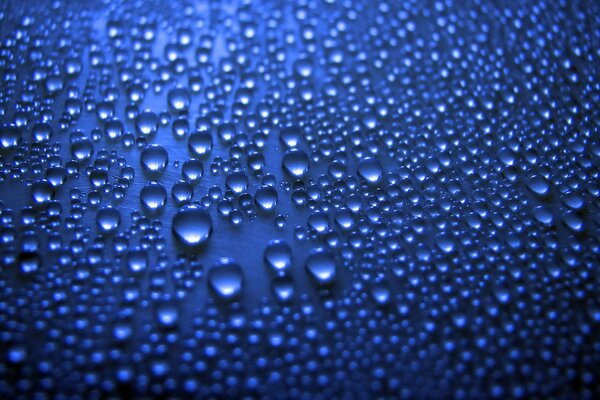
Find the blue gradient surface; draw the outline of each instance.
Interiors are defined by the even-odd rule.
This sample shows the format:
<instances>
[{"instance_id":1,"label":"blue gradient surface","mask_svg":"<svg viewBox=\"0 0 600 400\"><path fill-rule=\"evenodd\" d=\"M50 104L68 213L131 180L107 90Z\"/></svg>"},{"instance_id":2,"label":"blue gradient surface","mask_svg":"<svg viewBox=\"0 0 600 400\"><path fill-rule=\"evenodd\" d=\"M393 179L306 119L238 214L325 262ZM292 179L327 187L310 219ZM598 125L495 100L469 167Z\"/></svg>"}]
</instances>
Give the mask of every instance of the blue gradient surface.
<instances>
[{"instance_id":1,"label":"blue gradient surface","mask_svg":"<svg viewBox=\"0 0 600 400\"><path fill-rule=\"evenodd\" d=\"M0 6L0 398L128 398L369 398L534 398L595 399L600 394L600 181L600 7L597 2L393 1L128 1L1 2Z\"/></svg>"}]
</instances>

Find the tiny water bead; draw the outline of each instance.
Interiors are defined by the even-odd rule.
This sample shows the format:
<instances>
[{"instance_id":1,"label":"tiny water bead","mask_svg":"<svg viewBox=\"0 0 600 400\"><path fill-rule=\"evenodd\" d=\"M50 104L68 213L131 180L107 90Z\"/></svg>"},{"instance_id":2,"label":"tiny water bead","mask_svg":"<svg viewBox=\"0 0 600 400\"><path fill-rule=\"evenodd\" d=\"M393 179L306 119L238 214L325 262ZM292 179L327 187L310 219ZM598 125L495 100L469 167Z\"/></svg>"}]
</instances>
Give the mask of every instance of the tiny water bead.
<instances>
[{"instance_id":1,"label":"tiny water bead","mask_svg":"<svg viewBox=\"0 0 600 400\"><path fill-rule=\"evenodd\" d=\"M191 248L196 248L205 244L210 238L213 229L212 218L208 212L195 206L187 206L176 213L172 221L172 227L173 233L177 240L184 245Z\"/></svg>"},{"instance_id":2,"label":"tiny water bead","mask_svg":"<svg viewBox=\"0 0 600 400\"><path fill-rule=\"evenodd\" d=\"M244 274L240 265L230 258L221 258L219 262L208 271L208 281L211 288L218 297L225 300L230 300L240 296L244 282Z\"/></svg>"}]
</instances>

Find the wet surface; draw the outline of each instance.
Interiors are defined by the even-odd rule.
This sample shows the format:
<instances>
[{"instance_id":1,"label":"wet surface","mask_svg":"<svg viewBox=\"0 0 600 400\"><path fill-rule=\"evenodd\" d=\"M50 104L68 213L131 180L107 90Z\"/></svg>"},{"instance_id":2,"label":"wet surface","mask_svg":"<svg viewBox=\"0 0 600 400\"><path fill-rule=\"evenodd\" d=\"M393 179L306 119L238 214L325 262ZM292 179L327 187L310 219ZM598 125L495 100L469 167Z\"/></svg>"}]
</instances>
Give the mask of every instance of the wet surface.
<instances>
[{"instance_id":1,"label":"wet surface","mask_svg":"<svg viewBox=\"0 0 600 400\"><path fill-rule=\"evenodd\" d=\"M600 181L600 8L596 2L470 2L268 1L225 2L12 2L0 5L0 396L9 398L597 398L600 369Z\"/></svg>"}]
</instances>

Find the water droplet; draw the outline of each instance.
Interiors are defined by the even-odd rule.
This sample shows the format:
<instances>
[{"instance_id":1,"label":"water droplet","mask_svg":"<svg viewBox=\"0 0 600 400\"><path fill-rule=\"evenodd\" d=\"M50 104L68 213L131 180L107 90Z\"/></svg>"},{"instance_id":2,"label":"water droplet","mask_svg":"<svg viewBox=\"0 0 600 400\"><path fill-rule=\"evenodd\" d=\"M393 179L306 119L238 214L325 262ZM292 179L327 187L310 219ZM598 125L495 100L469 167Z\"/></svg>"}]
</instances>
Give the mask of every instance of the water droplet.
<instances>
[{"instance_id":1,"label":"water droplet","mask_svg":"<svg viewBox=\"0 0 600 400\"><path fill-rule=\"evenodd\" d=\"M140 200L142 204L147 210L152 211L159 211L163 209L166 203L167 197L167 191L162 184L155 182L149 182L144 186L140 192Z\"/></svg>"},{"instance_id":2,"label":"water droplet","mask_svg":"<svg viewBox=\"0 0 600 400\"><path fill-rule=\"evenodd\" d=\"M358 173L361 178L365 180L368 184L372 185L376 185L381 181L383 174L383 168L377 159L373 158L366 158L361 160L358 166Z\"/></svg>"},{"instance_id":3,"label":"water droplet","mask_svg":"<svg viewBox=\"0 0 600 400\"><path fill-rule=\"evenodd\" d=\"M188 247L196 248L204 244L209 240L212 233L212 220L208 212L194 206L189 206L178 211L173 218L172 223L173 232L176 238L183 244Z\"/></svg>"},{"instance_id":4,"label":"water droplet","mask_svg":"<svg viewBox=\"0 0 600 400\"><path fill-rule=\"evenodd\" d=\"M291 249L287 243L282 240L274 239L269 242L264 252L264 260L268 267L270 267L273 271L278 272L284 272L288 270L291 266L292 258L292 254Z\"/></svg>"},{"instance_id":5,"label":"water droplet","mask_svg":"<svg viewBox=\"0 0 600 400\"><path fill-rule=\"evenodd\" d=\"M147 110L140 113L135 119L135 128L139 135L146 136L150 136L155 134L158 130L159 125L160 121L158 116L152 111Z\"/></svg>"},{"instance_id":6,"label":"water droplet","mask_svg":"<svg viewBox=\"0 0 600 400\"><path fill-rule=\"evenodd\" d=\"M322 249L317 249L307 257L305 265L309 274L318 284L323 285L332 283L335 278L337 269L335 260L332 254Z\"/></svg>"},{"instance_id":7,"label":"water droplet","mask_svg":"<svg viewBox=\"0 0 600 400\"><path fill-rule=\"evenodd\" d=\"M302 178L308 173L309 167L309 159L305 152L301 150L297 149L291 149L285 152L283 157L282 164L284 171L291 176L298 179Z\"/></svg>"},{"instance_id":8,"label":"water droplet","mask_svg":"<svg viewBox=\"0 0 600 400\"><path fill-rule=\"evenodd\" d=\"M96 218L96 222L98 227L101 232L106 233L111 233L115 231L119 228L121 221L121 216L118 210L112 207L108 206L101 209L97 212Z\"/></svg>"},{"instance_id":9,"label":"water droplet","mask_svg":"<svg viewBox=\"0 0 600 400\"><path fill-rule=\"evenodd\" d=\"M271 186L260 186L256 191L254 196L254 200L259 209L263 211L273 211L278 203L278 194L276 189Z\"/></svg>"},{"instance_id":10,"label":"water droplet","mask_svg":"<svg viewBox=\"0 0 600 400\"><path fill-rule=\"evenodd\" d=\"M244 276L242 268L233 259L227 258L222 258L218 263L209 270L208 275L208 281L213 291L222 299L229 300L235 298L240 295L244 282Z\"/></svg>"},{"instance_id":11,"label":"water droplet","mask_svg":"<svg viewBox=\"0 0 600 400\"><path fill-rule=\"evenodd\" d=\"M153 144L148 146L142 151L140 159L142 166L145 172L152 173L163 172L166 168L168 163L168 155L167 150L163 147L157 144Z\"/></svg>"}]
</instances>

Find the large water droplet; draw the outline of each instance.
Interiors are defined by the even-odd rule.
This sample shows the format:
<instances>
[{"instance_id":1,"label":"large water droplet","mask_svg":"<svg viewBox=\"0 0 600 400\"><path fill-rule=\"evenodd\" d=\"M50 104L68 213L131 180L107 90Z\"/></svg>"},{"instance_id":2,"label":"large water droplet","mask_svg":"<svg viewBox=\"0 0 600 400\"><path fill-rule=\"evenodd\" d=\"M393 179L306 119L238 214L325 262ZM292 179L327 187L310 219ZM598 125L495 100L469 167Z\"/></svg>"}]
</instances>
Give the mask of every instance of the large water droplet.
<instances>
[{"instance_id":1,"label":"large water droplet","mask_svg":"<svg viewBox=\"0 0 600 400\"><path fill-rule=\"evenodd\" d=\"M165 170L167 166L168 162L168 155L167 150L163 147L157 144L153 144L148 146L143 150L141 154L140 161L144 171L151 173L161 172Z\"/></svg>"},{"instance_id":2,"label":"large water droplet","mask_svg":"<svg viewBox=\"0 0 600 400\"><path fill-rule=\"evenodd\" d=\"M282 164L284 171L293 177L299 179L303 177L308 173L309 167L309 159L305 152L301 150L297 149L289 149L284 155L282 160Z\"/></svg>"},{"instance_id":3,"label":"large water droplet","mask_svg":"<svg viewBox=\"0 0 600 400\"><path fill-rule=\"evenodd\" d=\"M292 254L291 249L287 243L282 240L274 239L269 242L264 252L264 258L265 262L273 271L280 272L284 272L290 268L292 259Z\"/></svg>"},{"instance_id":4,"label":"large water droplet","mask_svg":"<svg viewBox=\"0 0 600 400\"><path fill-rule=\"evenodd\" d=\"M317 249L307 257L305 265L306 269L311 277L320 285L328 284L333 282L335 278L337 269L335 260L332 254L322 249Z\"/></svg>"},{"instance_id":5,"label":"large water droplet","mask_svg":"<svg viewBox=\"0 0 600 400\"><path fill-rule=\"evenodd\" d=\"M378 160L374 158L368 158L361 160L358 166L358 173L369 185L374 185L380 182L382 178L383 174L383 168Z\"/></svg>"},{"instance_id":6,"label":"large water droplet","mask_svg":"<svg viewBox=\"0 0 600 400\"><path fill-rule=\"evenodd\" d=\"M172 229L175 236L181 243L188 247L196 248L206 243L209 239L212 233L212 220L208 212L195 206L189 206L178 211L173 218L172 223Z\"/></svg>"},{"instance_id":7,"label":"large water droplet","mask_svg":"<svg viewBox=\"0 0 600 400\"><path fill-rule=\"evenodd\" d=\"M228 300L237 297L241 292L244 281L244 276L242 268L233 259L227 258L222 258L218 263L209 270L208 275L208 281L210 286L219 297Z\"/></svg>"},{"instance_id":8,"label":"large water droplet","mask_svg":"<svg viewBox=\"0 0 600 400\"><path fill-rule=\"evenodd\" d=\"M96 219L97 225L101 232L107 233L111 233L117 230L121 222L121 216L118 210L110 206L108 206L101 209L97 212Z\"/></svg>"}]
</instances>

